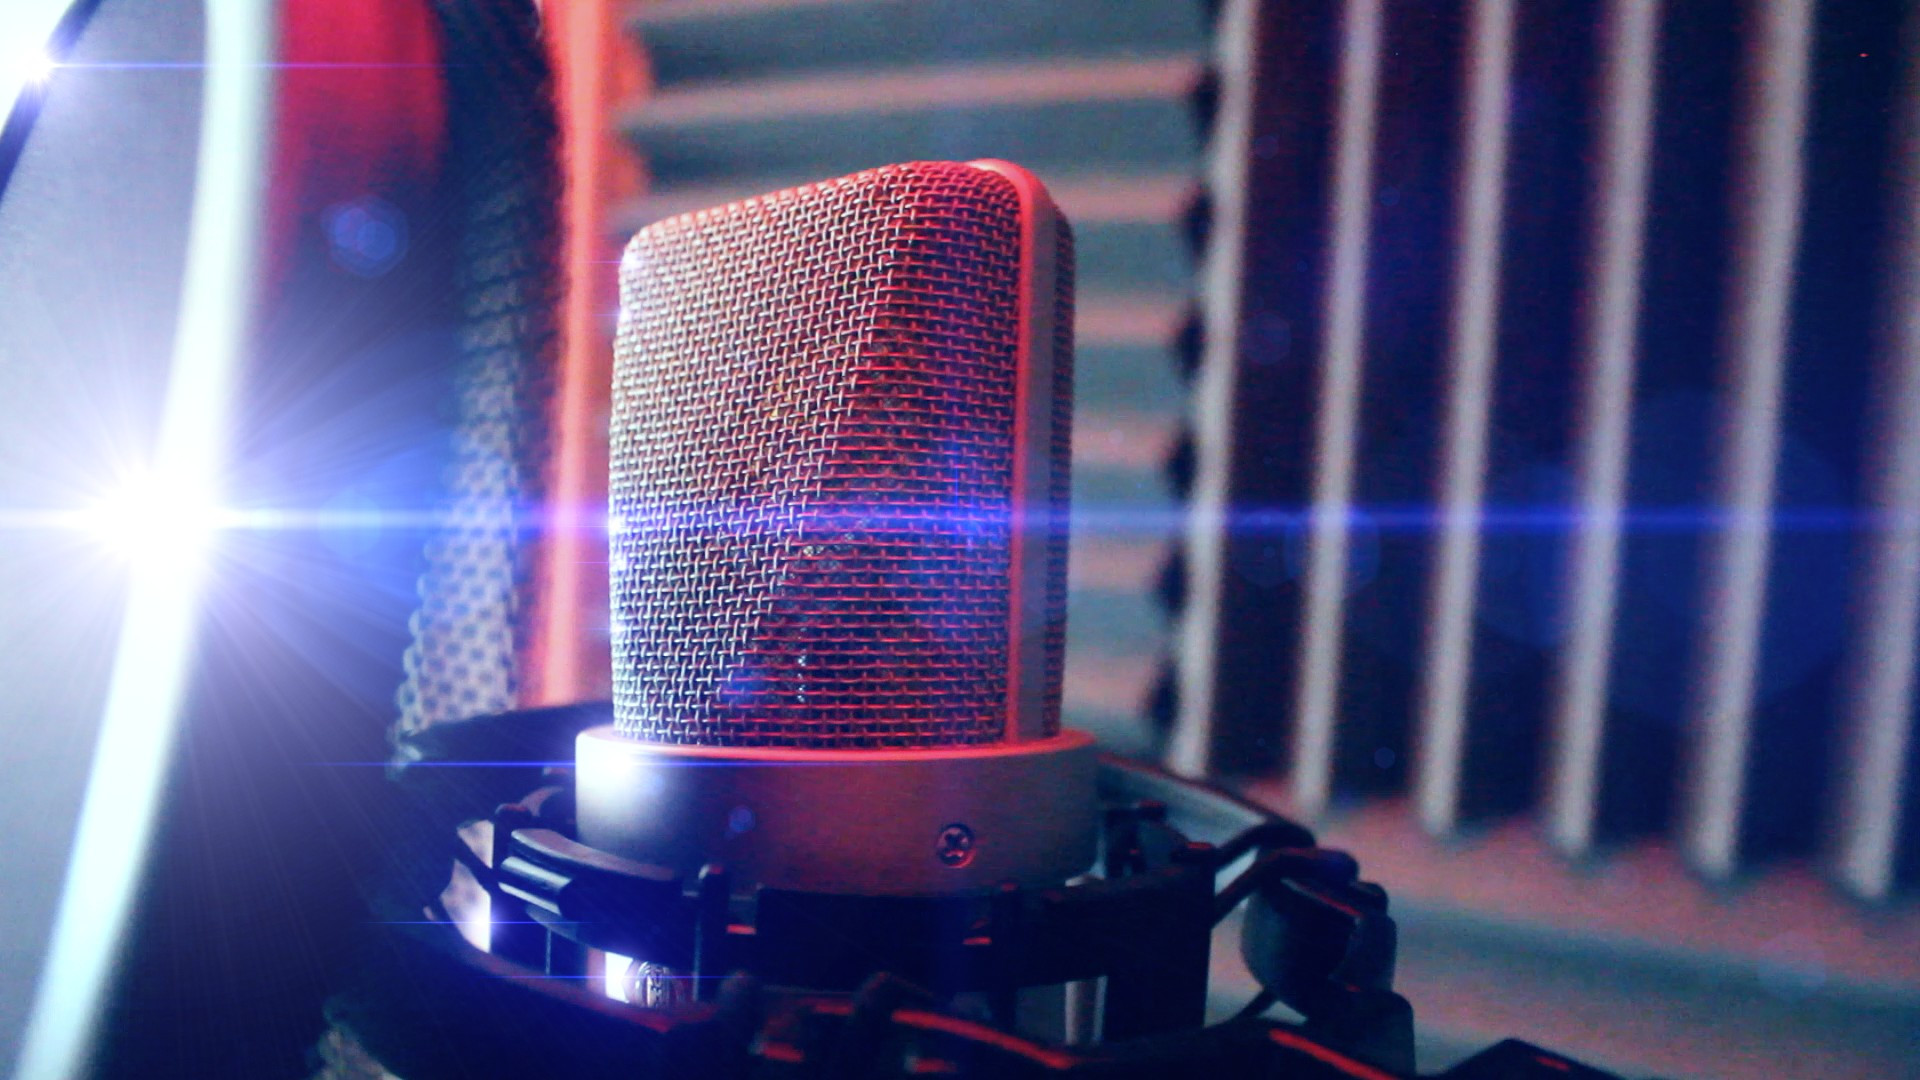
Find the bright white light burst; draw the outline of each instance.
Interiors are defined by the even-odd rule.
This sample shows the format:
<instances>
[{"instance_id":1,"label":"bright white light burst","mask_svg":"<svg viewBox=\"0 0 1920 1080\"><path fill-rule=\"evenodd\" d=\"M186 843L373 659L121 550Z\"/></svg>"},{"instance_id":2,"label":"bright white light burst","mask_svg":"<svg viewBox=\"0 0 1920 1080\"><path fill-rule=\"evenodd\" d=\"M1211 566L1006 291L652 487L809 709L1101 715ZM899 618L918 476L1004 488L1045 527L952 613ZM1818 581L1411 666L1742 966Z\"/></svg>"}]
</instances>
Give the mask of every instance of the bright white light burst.
<instances>
[{"instance_id":1,"label":"bright white light burst","mask_svg":"<svg viewBox=\"0 0 1920 1080\"><path fill-rule=\"evenodd\" d=\"M54 72L56 65L52 57L42 51L35 50L28 53L22 57L20 63L23 83L29 86L43 86Z\"/></svg>"},{"instance_id":2,"label":"bright white light burst","mask_svg":"<svg viewBox=\"0 0 1920 1080\"><path fill-rule=\"evenodd\" d=\"M132 477L120 487L81 511L78 524L103 548L131 564L145 569L178 570L193 566L206 555L214 535L222 523L222 515L212 492L205 487L156 473Z\"/></svg>"}]
</instances>

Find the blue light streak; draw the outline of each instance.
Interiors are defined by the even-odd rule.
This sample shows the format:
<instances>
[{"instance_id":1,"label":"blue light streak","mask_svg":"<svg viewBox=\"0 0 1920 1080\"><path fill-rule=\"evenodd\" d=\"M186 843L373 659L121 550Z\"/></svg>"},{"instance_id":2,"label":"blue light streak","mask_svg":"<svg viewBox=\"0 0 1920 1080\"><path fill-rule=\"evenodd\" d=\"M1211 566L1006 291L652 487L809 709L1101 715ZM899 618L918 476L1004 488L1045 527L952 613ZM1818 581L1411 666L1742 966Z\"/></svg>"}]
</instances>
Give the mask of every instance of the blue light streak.
<instances>
[{"instance_id":1,"label":"blue light streak","mask_svg":"<svg viewBox=\"0 0 1920 1080\"><path fill-rule=\"evenodd\" d=\"M1625 534L1720 534L1731 530L1763 528L1776 533L1871 534L1920 528L1920 515L1837 506L1809 506L1754 514L1710 507L1624 509L1614 519ZM1566 534L1594 526L1594 519L1566 506L1490 506L1452 522L1444 511L1420 505L1353 506L1344 516L1347 527L1393 534L1438 534L1452 527L1473 527L1485 534ZM319 509L292 508L215 509L208 527L221 533L286 532L436 531L455 523L449 515L435 510L399 508ZM1177 531L1186 521L1181 508L1078 507L1068 516L1073 533L1089 535L1164 535ZM1244 537L1303 535L1312 525L1313 512L1305 506L1233 509L1226 517L1227 532ZM0 531L48 529L87 532L96 520L88 508L0 508ZM523 512L518 518L528 528L549 529L561 521L603 535L636 527L608 517L600 506L566 516L553 509ZM873 526L906 531L934 528L977 527L982 519L978 511L952 515L949 521L920 511L888 521L884 510L875 507ZM679 513L654 517L649 527L664 531L677 524L714 521L712 513L684 507ZM1048 522L1044 513L1013 516L1015 527L1040 528ZM730 522L733 532L766 531L750 520L764 515L742 515Z\"/></svg>"}]
</instances>

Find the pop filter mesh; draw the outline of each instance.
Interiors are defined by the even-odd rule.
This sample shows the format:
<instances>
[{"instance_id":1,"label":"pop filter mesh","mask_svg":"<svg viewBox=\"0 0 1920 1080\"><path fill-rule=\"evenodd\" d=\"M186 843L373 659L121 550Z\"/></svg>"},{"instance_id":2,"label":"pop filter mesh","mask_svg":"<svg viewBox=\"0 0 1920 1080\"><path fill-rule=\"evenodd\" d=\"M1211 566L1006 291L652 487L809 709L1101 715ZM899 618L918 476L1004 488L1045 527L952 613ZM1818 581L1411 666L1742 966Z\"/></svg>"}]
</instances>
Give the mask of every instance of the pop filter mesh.
<instances>
[{"instance_id":1,"label":"pop filter mesh","mask_svg":"<svg viewBox=\"0 0 1920 1080\"><path fill-rule=\"evenodd\" d=\"M1015 422L1021 402L1021 203L1014 185L1000 174L961 163L919 163L878 169L654 224L634 238L623 263L612 426L613 632L616 725L646 741L706 746L945 747L999 742L1008 736L1012 530L1018 524L1049 545L1045 589L1048 606L1044 733L1057 731L1065 581L1066 409L1070 372L1071 282L1058 285L1058 345L1051 385L1033 391L1056 394L1047 484L1033 506L1015 505ZM1059 225L1060 266L1071 266L1065 224Z\"/></svg>"}]
</instances>

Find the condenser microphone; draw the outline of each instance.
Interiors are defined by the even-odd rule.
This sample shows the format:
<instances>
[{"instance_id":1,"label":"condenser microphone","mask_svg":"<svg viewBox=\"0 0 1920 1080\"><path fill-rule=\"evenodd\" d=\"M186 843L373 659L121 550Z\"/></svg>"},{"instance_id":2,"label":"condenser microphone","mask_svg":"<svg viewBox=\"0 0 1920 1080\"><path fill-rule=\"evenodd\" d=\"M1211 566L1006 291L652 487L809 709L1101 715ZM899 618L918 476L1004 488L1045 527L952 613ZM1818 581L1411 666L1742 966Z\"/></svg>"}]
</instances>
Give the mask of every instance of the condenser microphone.
<instances>
[{"instance_id":1,"label":"condenser microphone","mask_svg":"<svg viewBox=\"0 0 1920 1080\"><path fill-rule=\"evenodd\" d=\"M735 883L835 894L915 896L1058 884L1090 868L1097 841L1092 740L1060 727L1071 393L1071 232L1038 179L1008 162L898 164L675 217L641 230L623 255L611 438L610 527L615 722L577 739L578 838L594 848L685 874L722 863Z\"/></svg>"}]
</instances>

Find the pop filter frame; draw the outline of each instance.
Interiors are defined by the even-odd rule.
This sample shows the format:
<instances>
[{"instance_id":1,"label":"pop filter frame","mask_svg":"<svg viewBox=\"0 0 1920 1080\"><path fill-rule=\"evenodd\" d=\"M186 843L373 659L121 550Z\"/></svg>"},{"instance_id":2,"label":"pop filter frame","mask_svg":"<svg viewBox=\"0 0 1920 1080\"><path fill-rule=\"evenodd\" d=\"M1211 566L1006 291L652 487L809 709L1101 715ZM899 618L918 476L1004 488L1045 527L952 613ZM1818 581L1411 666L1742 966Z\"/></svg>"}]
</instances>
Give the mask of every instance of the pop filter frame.
<instances>
[{"instance_id":1,"label":"pop filter frame","mask_svg":"<svg viewBox=\"0 0 1920 1080\"><path fill-rule=\"evenodd\" d=\"M27 79L20 85L18 95L9 102L0 97L0 103L5 109L4 125L0 125L0 197L2 197L26 147L31 132L40 115L48 88L45 80ZM64 60L104 0L70 0L52 29L44 46L44 55L49 66Z\"/></svg>"},{"instance_id":2,"label":"pop filter frame","mask_svg":"<svg viewBox=\"0 0 1920 1080\"><path fill-rule=\"evenodd\" d=\"M747 901L733 895L724 866L709 865L694 880L580 845L572 839L568 740L607 717L608 705L587 705L501 714L429 729L401 741L393 779L405 830L358 975L328 1008L336 1030L400 1077L536 1072L556 1076L777 1075L1158 1076L1175 1067L1239 1075L1390 1078L1414 1075L1412 1009L1391 989L1395 935L1383 889L1361 880L1353 858L1314 846L1311 831L1220 790L1115 756L1102 758L1098 782L1105 822L1100 873L1055 888L1014 888L963 898L840 896L761 888ZM1102 977L1101 1042L1066 1047L1014 1032L1015 996L1024 989ZM1204 1026L1213 928L1245 905L1240 957L1262 989L1232 1021ZM586 976L587 949L604 950L668 972L691 993L665 992L644 1008L597 993ZM1607 1075L1511 1040L1448 1071L1449 1078ZM467 942L440 898L453 865L489 896L492 939L486 952ZM985 1018L954 1011L960 994L986 1000ZM1277 1002L1305 1017L1299 1024L1261 1018Z\"/></svg>"}]
</instances>

